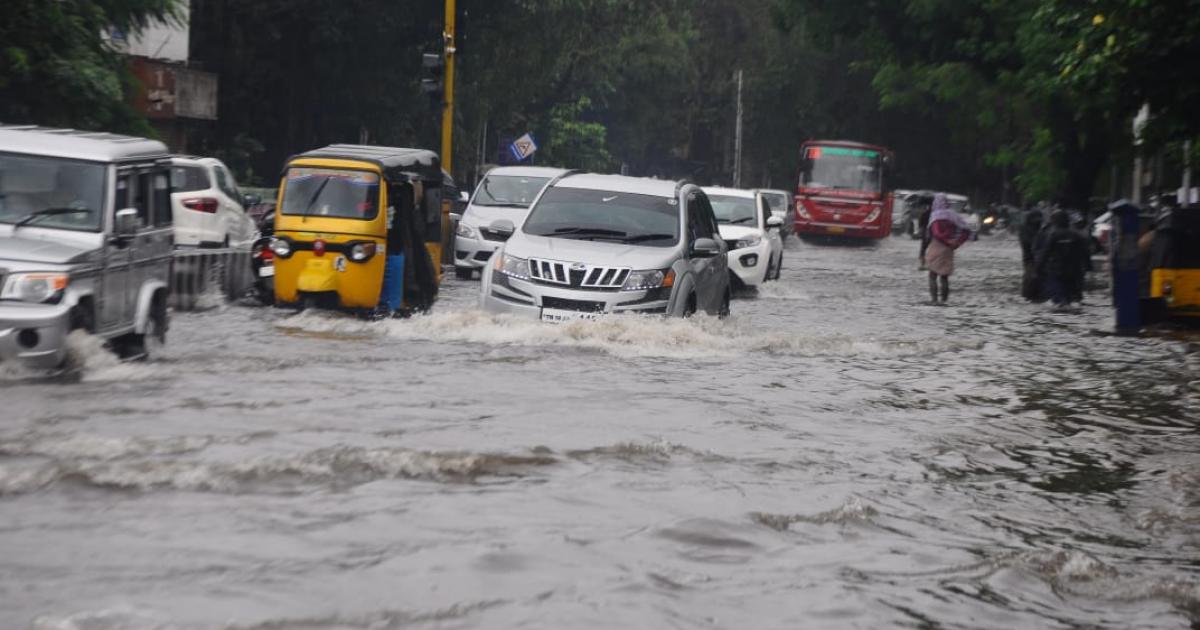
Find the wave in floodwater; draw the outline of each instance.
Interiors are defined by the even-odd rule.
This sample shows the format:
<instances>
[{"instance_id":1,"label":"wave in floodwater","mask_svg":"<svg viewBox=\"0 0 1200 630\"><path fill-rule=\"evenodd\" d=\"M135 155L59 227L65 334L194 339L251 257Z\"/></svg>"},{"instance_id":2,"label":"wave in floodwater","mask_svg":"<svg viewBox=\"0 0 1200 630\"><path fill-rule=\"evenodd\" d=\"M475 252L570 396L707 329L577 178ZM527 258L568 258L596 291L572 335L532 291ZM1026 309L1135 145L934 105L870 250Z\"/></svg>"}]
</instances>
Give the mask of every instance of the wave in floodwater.
<instances>
[{"instance_id":1,"label":"wave in floodwater","mask_svg":"<svg viewBox=\"0 0 1200 630\"><path fill-rule=\"evenodd\" d=\"M857 497L853 497L837 508L816 514L811 515L797 514L779 514L756 512L750 515L751 519L761 525L780 531L787 531L793 524L804 523L821 525L825 524L852 525L871 524L874 517L878 516L877 510Z\"/></svg>"},{"instance_id":2,"label":"wave in floodwater","mask_svg":"<svg viewBox=\"0 0 1200 630\"><path fill-rule=\"evenodd\" d=\"M637 316L610 316L592 321L581 321L555 325L504 315L494 315L472 310L419 316L411 319L370 322L330 313L305 312L275 322L279 328L311 333L353 336L380 336L398 339L477 344L497 346L569 347L602 351L618 357L707 358L731 357L751 352L805 356L904 356L979 349L983 342L955 339L896 340L864 338L843 334L804 335L799 333L764 331L734 317L728 320L706 317L683 319Z\"/></svg>"},{"instance_id":3,"label":"wave in floodwater","mask_svg":"<svg viewBox=\"0 0 1200 630\"><path fill-rule=\"evenodd\" d=\"M301 486L321 485L338 489L386 479L410 479L467 484L484 478L525 477L542 468L563 463L613 460L660 464L676 460L726 462L727 458L666 441L629 442L557 453L545 447L535 447L522 454L424 451L397 447L367 448L342 445L293 454L256 457L240 460L202 460L194 458L213 445L246 445L258 439L274 437L272 432L230 436L109 437L77 434L32 432L0 439L0 478L0 496L27 494L61 483L75 483L98 488L144 491L162 489L226 493L288 491Z\"/></svg>"}]
</instances>

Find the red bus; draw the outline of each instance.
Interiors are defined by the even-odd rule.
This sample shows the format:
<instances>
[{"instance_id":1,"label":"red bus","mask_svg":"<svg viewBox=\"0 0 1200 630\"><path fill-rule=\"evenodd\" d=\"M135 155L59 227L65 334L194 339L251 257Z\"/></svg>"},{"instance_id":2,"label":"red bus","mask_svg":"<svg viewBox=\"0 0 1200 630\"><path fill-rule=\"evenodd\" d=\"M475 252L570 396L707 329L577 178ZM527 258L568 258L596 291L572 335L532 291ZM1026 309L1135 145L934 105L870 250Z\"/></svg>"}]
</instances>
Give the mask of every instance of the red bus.
<instances>
[{"instance_id":1,"label":"red bus","mask_svg":"<svg viewBox=\"0 0 1200 630\"><path fill-rule=\"evenodd\" d=\"M892 162L891 152L882 147L849 141L807 141L802 146L802 159L795 199L795 232L800 235L836 235L866 238L884 238L891 234L892 194L888 186L887 172Z\"/></svg>"}]
</instances>

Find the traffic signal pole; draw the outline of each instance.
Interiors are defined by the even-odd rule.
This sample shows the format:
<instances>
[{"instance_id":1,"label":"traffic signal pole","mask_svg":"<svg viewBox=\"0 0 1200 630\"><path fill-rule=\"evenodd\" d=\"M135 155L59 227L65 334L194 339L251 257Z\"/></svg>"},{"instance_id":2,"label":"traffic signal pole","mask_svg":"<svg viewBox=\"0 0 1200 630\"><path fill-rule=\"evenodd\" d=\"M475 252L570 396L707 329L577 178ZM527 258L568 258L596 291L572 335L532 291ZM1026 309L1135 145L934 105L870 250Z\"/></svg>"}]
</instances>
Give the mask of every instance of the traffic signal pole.
<instances>
[{"instance_id":1,"label":"traffic signal pole","mask_svg":"<svg viewBox=\"0 0 1200 630\"><path fill-rule=\"evenodd\" d=\"M442 117L442 148L441 157L442 167L448 172L452 173L454 105L455 69L456 46L455 39L456 17L456 0L445 0L445 25L444 40L445 48L444 93Z\"/></svg>"}]
</instances>

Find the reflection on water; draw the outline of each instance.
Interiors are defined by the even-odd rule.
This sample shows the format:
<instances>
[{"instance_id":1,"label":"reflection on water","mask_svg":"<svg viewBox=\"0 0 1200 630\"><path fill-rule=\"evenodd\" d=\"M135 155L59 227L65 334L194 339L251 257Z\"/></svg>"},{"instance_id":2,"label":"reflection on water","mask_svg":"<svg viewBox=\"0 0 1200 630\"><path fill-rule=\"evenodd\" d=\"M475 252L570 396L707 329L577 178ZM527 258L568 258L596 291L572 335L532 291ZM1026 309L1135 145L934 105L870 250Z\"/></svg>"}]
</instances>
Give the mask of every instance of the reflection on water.
<instances>
[{"instance_id":1,"label":"reflection on water","mask_svg":"<svg viewBox=\"0 0 1200 630\"><path fill-rule=\"evenodd\" d=\"M74 338L71 369L53 378L0 369L0 627L71 628L714 627L1189 628L1200 622L1200 337L1187 333L1128 339L1096 333L1110 328L1104 295L1095 292L1080 314L1056 314L1018 299L1019 255L1015 242L997 237L962 249L949 308L926 307L912 241L897 238L869 248L789 243L783 279L734 304L733 318L671 321L633 317L551 326L475 311L475 283L449 282L436 314L406 320L367 322L345 317L233 306L175 317L166 355L144 364L116 363L92 337Z\"/></svg>"}]
</instances>

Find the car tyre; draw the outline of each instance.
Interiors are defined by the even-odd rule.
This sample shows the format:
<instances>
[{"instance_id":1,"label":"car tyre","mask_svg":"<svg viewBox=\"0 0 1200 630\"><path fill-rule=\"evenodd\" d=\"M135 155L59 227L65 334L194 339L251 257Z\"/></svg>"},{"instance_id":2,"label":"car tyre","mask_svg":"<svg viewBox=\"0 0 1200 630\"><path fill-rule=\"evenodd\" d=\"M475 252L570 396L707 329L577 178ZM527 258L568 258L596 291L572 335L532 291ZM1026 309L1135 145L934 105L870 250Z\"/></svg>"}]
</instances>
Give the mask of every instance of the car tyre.
<instances>
[{"instance_id":1,"label":"car tyre","mask_svg":"<svg viewBox=\"0 0 1200 630\"><path fill-rule=\"evenodd\" d=\"M727 288L724 294L721 306L718 312L718 319L725 319L729 317L731 312L731 297L730 290Z\"/></svg>"},{"instance_id":2,"label":"car tyre","mask_svg":"<svg viewBox=\"0 0 1200 630\"><path fill-rule=\"evenodd\" d=\"M141 334L131 333L118 338L114 342L114 349L120 358L128 360L132 359L144 360L160 352L165 342L169 319L166 302L161 292L154 299L145 332Z\"/></svg>"}]
</instances>

